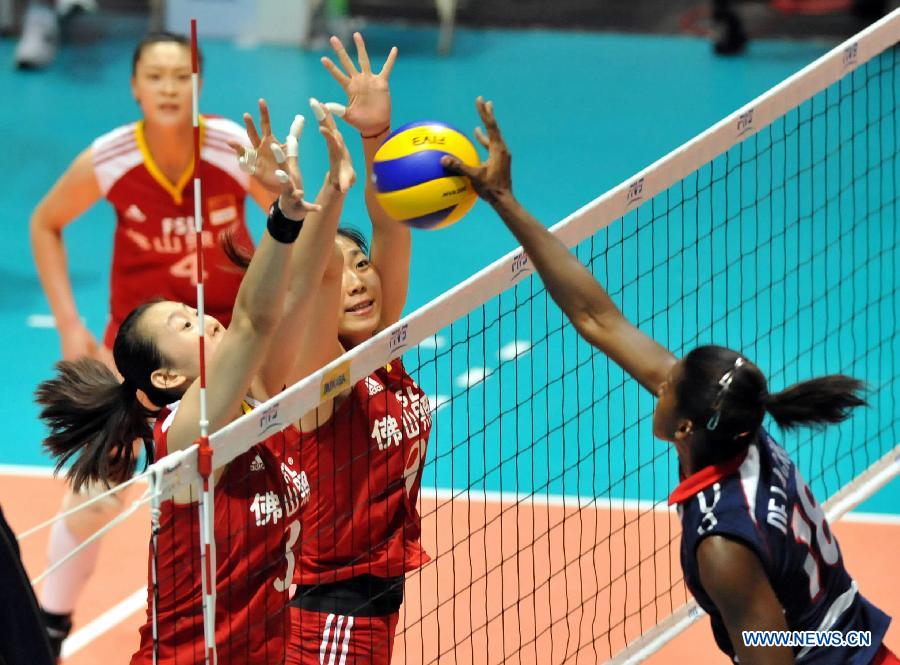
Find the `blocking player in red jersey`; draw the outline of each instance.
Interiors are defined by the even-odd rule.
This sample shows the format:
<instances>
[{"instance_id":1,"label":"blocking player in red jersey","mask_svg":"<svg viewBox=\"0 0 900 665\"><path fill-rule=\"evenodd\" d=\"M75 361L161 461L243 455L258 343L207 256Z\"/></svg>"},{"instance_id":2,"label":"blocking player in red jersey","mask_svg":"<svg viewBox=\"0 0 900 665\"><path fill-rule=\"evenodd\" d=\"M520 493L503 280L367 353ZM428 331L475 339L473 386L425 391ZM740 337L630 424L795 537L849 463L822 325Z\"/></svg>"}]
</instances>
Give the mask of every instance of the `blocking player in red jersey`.
<instances>
[{"instance_id":1,"label":"blocking player in red jersey","mask_svg":"<svg viewBox=\"0 0 900 665\"><path fill-rule=\"evenodd\" d=\"M398 359L327 401L301 420L300 462L310 485L309 500L301 514L301 534L287 663L389 663L403 592L404 574L429 560L420 544L419 521L416 505L431 421L427 397L406 372ZM359 57L358 71L338 39L331 39L344 71L324 57L323 62L348 94L348 105L313 103L313 109L326 125L333 128L333 119L324 116L330 108L361 132L366 161L366 204L373 227L371 261L362 234L341 228L318 291L293 343L272 346L292 372L288 383L300 380L400 318L408 289L411 238L409 229L386 216L375 198L371 175L373 158L382 139L389 133L391 107L388 80L397 53L392 49L380 73L373 73L362 37L354 34ZM276 392L283 384L269 381L266 388ZM243 252L235 246L238 263Z\"/></svg>"},{"instance_id":2,"label":"blocking player in red jersey","mask_svg":"<svg viewBox=\"0 0 900 665\"><path fill-rule=\"evenodd\" d=\"M301 516L302 528L292 612L292 635L287 654L287 663L388 664L403 595L404 575L429 560L420 543L420 520L416 506L431 421L428 399L397 359L346 389L301 419L300 459L310 484L310 499ZM294 378L304 377L399 319L406 300L409 276L410 230L388 218L375 199L371 177L367 177L366 201L374 232L371 260L363 236L342 230L337 239L337 249L318 291L295 351ZM349 96L346 109L330 106L362 134L368 176L376 149L390 129L391 107L388 81L397 53L393 48L379 74L373 72L362 36L354 34L358 55L358 70L337 37L331 40L343 70L326 58L322 61Z\"/></svg>"},{"instance_id":3,"label":"blocking player in red jersey","mask_svg":"<svg viewBox=\"0 0 900 665\"><path fill-rule=\"evenodd\" d=\"M261 101L262 137L249 125L256 178L281 192L270 214L265 235L238 291L230 326L224 327L213 316L199 322L196 310L183 303L162 299L135 308L120 326L113 347L114 363L124 382L100 361L86 358L58 363L58 377L43 383L37 393L42 417L52 430L46 445L61 463L72 462L68 475L76 488L86 482L117 482L132 475L136 462L133 440L142 440L149 458L188 448L198 435L199 394L196 325L205 325L208 366L207 409L210 432L214 432L242 414L242 403L249 398L266 399L265 381L284 381L286 372L270 349L285 344L309 312L312 294L321 282L327 259L334 251L334 236L346 191L355 179L347 151L334 125L322 129L328 143L331 169L315 206L305 203L296 155L296 138L303 123L297 120L286 145L272 137L266 106ZM297 430L292 427L258 444L216 472L215 539L217 574L216 639L220 663L265 665L283 662L288 627L287 596L293 574L293 549L300 531L297 516L308 493L295 460ZM141 631L141 647L131 660L134 665L155 662L171 664L202 662L204 652L196 507L191 488L182 488L162 504L156 564L158 590L148 587L148 619ZM138 399L137 392L166 407L154 413ZM159 636L153 640L151 607L155 609ZM157 416L152 434L147 418ZM274 142L280 157L268 154ZM287 165L277 170L279 159Z\"/></svg>"},{"instance_id":4,"label":"blocking player in red jersey","mask_svg":"<svg viewBox=\"0 0 900 665\"><path fill-rule=\"evenodd\" d=\"M31 234L36 266L60 333L63 359L97 358L112 366L111 350L117 329L127 314L135 307L155 296L195 305L195 268L192 171L193 160L190 44L184 37L166 33L148 35L134 50L131 89L144 117L99 137L79 155L36 207L31 220ZM227 325L241 277L228 269L217 239L227 231L250 242L244 219L247 192L264 208L274 198L239 168L227 142L247 140L241 127L224 118L202 117L200 174L203 181L204 249L207 312ZM102 344L98 345L79 317L69 279L62 230L103 197L115 210L116 222L111 279L110 317ZM71 625L70 616L96 562L100 541L90 545L48 577L41 588L40 597L56 652ZM122 497L111 498L55 523L51 531L48 556L50 566L60 560L122 509ZM89 485L81 493L66 492L61 509L70 510L98 493Z\"/></svg>"},{"instance_id":5,"label":"blocking player in red jersey","mask_svg":"<svg viewBox=\"0 0 900 665\"><path fill-rule=\"evenodd\" d=\"M786 452L772 438L762 425L766 413L781 427L821 426L846 420L853 408L866 404L859 395L863 383L843 374L818 377L770 394L764 373L737 351L713 345L699 346L679 359L626 320L602 286L561 241L523 208L512 193L510 157L494 116L492 104L479 98L476 103L488 135L476 129L476 137L489 151L487 162L471 168L452 156L441 159L449 171L469 177L479 195L493 207L523 247L551 295L584 339L602 351L658 398L653 418L653 434L676 447L682 480L670 497L682 522L681 560L685 581L699 604L709 615L717 645L732 661L747 665L878 665L898 662L882 641L891 619L863 596L844 566L840 549L822 510ZM828 632L832 642L792 647L752 647L745 642L745 630ZM856 631L869 634L868 644L860 644Z\"/></svg>"}]
</instances>

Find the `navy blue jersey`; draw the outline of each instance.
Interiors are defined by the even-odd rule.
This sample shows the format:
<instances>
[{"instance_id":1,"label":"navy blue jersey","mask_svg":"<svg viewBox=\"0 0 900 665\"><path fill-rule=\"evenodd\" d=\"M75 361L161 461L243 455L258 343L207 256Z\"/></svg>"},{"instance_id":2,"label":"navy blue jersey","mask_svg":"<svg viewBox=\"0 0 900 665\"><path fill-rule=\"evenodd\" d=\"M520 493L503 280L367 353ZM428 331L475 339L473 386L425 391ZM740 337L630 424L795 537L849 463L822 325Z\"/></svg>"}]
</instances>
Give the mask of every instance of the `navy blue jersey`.
<instances>
[{"instance_id":1,"label":"navy blue jersey","mask_svg":"<svg viewBox=\"0 0 900 665\"><path fill-rule=\"evenodd\" d=\"M795 649L796 663L804 665L867 665L874 659L891 619L863 597L845 568L837 541L831 532L823 512L799 472L786 453L763 429L756 443L751 444L746 452L730 462L708 467L683 480L670 497L670 503L677 503L682 525L681 562L686 583L699 604L710 616L715 639L720 649L737 661L722 617L702 587L696 557L697 546L705 537L715 535L728 537L750 548L760 560L770 583L784 610L789 630L801 631L871 631L871 647L804 647Z\"/></svg>"}]
</instances>

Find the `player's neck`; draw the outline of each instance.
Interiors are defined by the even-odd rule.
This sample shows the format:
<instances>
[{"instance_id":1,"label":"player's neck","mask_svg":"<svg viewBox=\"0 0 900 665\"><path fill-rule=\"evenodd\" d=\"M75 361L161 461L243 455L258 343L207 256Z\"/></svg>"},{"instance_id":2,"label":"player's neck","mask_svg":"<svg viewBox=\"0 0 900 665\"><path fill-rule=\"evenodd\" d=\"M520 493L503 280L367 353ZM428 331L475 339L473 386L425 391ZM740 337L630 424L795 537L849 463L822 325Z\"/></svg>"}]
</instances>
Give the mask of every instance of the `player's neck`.
<instances>
[{"instance_id":1,"label":"player's neck","mask_svg":"<svg viewBox=\"0 0 900 665\"><path fill-rule=\"evenodd\" d=\"M674 444L678 456L680 473L681 473L682 477L686 478L693 474L698 469L696 469L691 457L689 445L685 442L676 440Z\"/></svg>"},{"instance_id":2,"label":"player's neck","mask_svg":"<svg viewBox=\"0 0 900 665\"><path fill-rule=\"evenodd\" d=\"M183 126L153 125L145 123L143 130L147 147L154 161L163 172L171 181L176 182L191 163L193 152L193 140L192 129L191 125Z\"/></svg>"}]
</instances>

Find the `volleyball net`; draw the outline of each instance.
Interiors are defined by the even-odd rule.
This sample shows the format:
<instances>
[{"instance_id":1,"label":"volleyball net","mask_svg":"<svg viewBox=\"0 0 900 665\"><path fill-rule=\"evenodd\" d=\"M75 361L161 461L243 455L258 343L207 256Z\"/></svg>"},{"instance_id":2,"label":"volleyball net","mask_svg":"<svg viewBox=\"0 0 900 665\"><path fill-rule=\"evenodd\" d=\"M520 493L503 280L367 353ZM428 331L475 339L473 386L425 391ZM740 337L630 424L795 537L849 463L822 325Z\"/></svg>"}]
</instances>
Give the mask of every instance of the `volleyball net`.
<instances>
[{"instance_id":1,"label":"volleyball net","mask_svg":"<svg viewBox=\"0 0 900 665\"><path fill-rule=\"evenodd\" d=\"M650 434L654 400L607 358L582 341L549 297L522 251L514 251L212 436L215 467L235 476L229 486L248 501L239 527L233 519L216 521L216 548L222 556L241 528L252 531L265 521L281 521L283 535L254 546L282 551L285 570L294 568L293 552L316 534L294 531L289 524L319 489L358 485L357 463L376 468L386 447L400 446L408 463L423 428L430 428L425 456L410 469L420 475L421 544L432 560L407 575L392 663L553 663L639 662L701 615L683 584L678 558L679 526L666 498L678 481L676 453ZM896 11L552 228L597 278L629 319L678 356L706 342L738 348L764 370L773 390L825 373L847 373L868 382L870 407L824 432L777 433L831 519L837 519L895 476L900 462L900 415L893 401L900 385L900 233L898 223L898 114L900 11ZM378 373L399 359L427 397L400 400L415 416L368 421L372 446L341 465L316 464L317 474L283 475L287 501L254 493L253 473L300 452L287 440L273 460L257 461L254 445L309 413L325 398L352 386L364 411L392 390ZM146 473L155 505L197 483L196 448L157 461ZM271 633L270 648L282 648L284 608L259 601L246 623ZM339 617L321 636L322 662L341 663L350 623ZM202 569L171 558L152 573L198 589ZM173 547L188 534L160 532L151 564L163 562L159 547ZM218 588L219 632L226 633L231 590ZM373 550L386 545L373 536L388 527L372 523L366 533L350 534ZM331 519L345 523L355 516L336 512ZM483 208L484 224L502 224ZM181 662L195 662L196 654L184 654Z\"/></svg>"}]
</instances>

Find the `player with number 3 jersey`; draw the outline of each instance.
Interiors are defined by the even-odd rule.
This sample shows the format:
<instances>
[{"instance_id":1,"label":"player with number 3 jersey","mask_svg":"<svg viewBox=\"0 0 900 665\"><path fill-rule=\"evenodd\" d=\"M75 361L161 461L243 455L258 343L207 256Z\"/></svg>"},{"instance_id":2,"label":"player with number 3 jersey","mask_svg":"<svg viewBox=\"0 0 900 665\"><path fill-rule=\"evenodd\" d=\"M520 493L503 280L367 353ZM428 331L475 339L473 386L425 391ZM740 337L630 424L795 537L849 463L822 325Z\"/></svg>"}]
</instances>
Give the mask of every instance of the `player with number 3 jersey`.
<instances>
[{"instance_id":1,"label":"player with number 3 jersey","mask_svg":"<svg viewBox=\"0 0 900 665\"><path fill-rule=\"evenodd\" d=\"M260 99L261 137L249 115L245 118L252 148L234 143L243 164L252 153L254 177L279 197L270 210L266 233L240 284L229 327L179 301L155 300L130 311L116 333L113 355L122 382L102 363L93 359L60 362L56 377L41 384L36 392L42 416L51 430L45 445L61 464L71 462L67 475L76 489L87 482L110 484L132 476L138 461L134 441L142 442L147 460L188 449L199 435L201 412L208 421L210 435L251 410L251 403L264 401L274 394L265 385L283 386L288 371L276 350L287 346L306 317L325 269L325 260L332 250L345 195L355 178L346 145L333 123L319 123L328 148L330 171L314 205L304 200L298 157L303 118L297 115L284 145L273 136L267 106ZM288 595L293 580L301 516L310 491L299 463L296 428L279 417L276 405L258 413L259 432L270 435L230 461L216 463L210 480L215 487L214 542L217 586L215 640L220 662L232 665L280 665L283 661L289 626ZM170 665L203 662L206 650L201 582L204 572L201 559L196 484L179 485L162 499L157 536L151 543L147 622L141 629L141 644L131 663ZM200 325L204 330L208 383L203 410L196 343ZM150 409L137 398L138 390L153 404L165 404L163 409ZM150 432L149 417L155 417L155 427Z\"/></svg>"},{"instance_id":2,"label":"player with number 3 jersey","mask_svg":"<svg viewBox=\"0 0 900 665\"><path fill-rule=\"evenodd\" d=\"M150 33L135 47L132 63L131 91L140 108L142 118L103 135L82 151L36 207L31 219L32 245L38 272L59 332L63 359L95 358L113 368L112 347L118 328L130 310L155 297L196 305L196 265L192 174L193 170L191 54L188 39L171 33ZM203 118L200 175L203 181L201 209L205 220L203 239L207 312L227 325L241 277L225 268L226 262L218 238L227 231L249 242L244 219L247 192L265 209L274 197L239 168L228 142L246 142L247 136L232 121L208 116ZM45 581L39 593L51 641L57 656L72 624L71 618L81 592L96 566L101 540L82 548L82 543L118 513L128 499L120 492L95 503L93 509L75 511L52 526L48 548L48 563L64 562ZM99 345L78 312L69 274L63 230L103 197L111 203L116 214L110 288L110 311L103 338ZM78 494L67 489L61 510L72 511L105 489L87 485Z\"/></svg>"}]
</instances>

